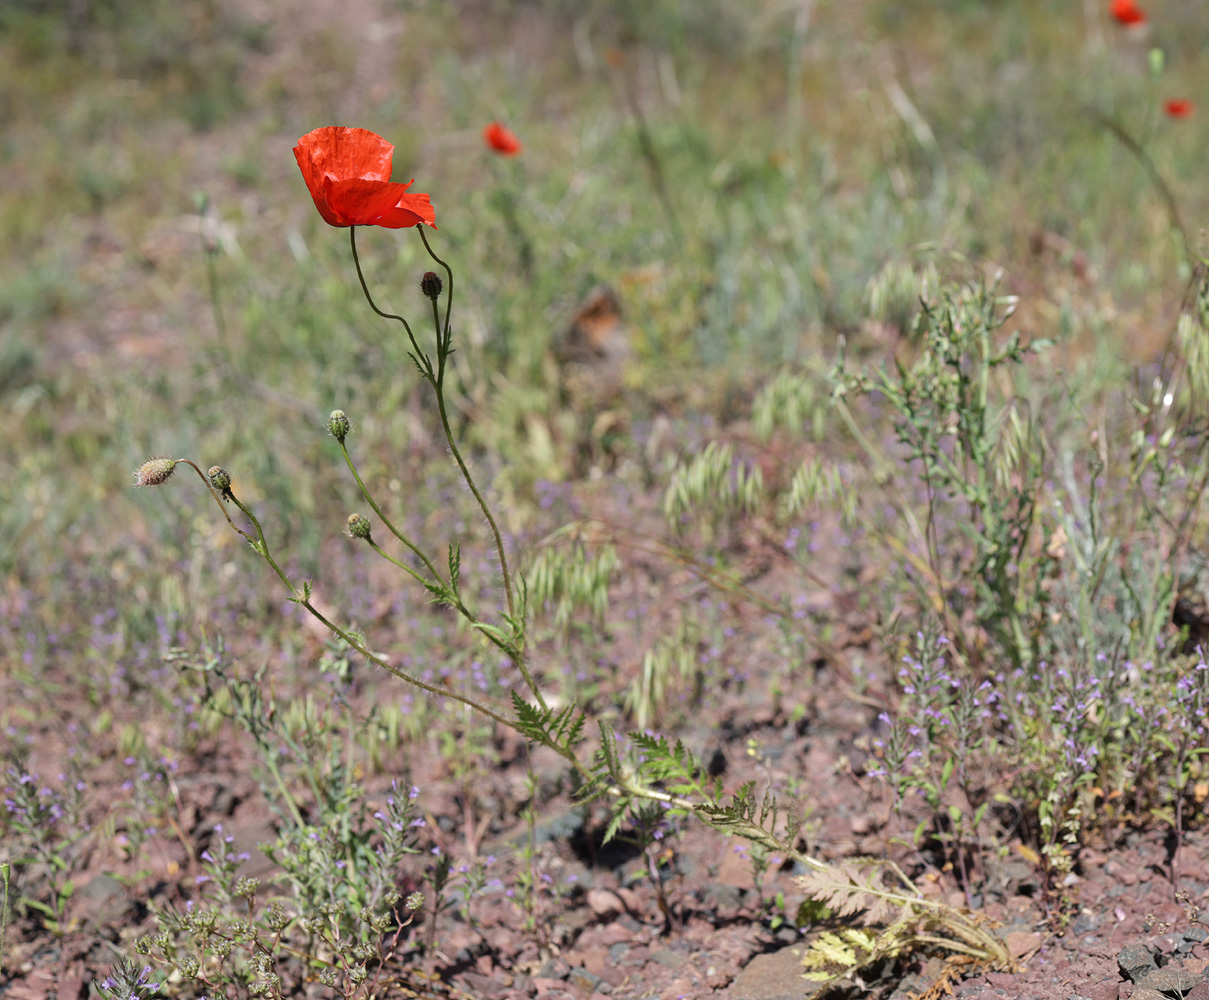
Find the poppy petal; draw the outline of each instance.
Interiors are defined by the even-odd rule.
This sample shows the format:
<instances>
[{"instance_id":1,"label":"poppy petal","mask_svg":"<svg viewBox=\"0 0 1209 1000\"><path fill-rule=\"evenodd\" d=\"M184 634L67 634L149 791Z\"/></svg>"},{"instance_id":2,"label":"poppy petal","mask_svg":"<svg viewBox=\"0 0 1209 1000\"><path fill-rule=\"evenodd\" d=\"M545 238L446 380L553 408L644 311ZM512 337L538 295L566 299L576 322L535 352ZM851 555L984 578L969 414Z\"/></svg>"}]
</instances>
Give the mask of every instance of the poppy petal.
<instances>
[{"instance_id":1,"label":"poppy petal","mask_svg":"<svg viewBox=\"0 0 1209 1000\"><path fill-rule=\"evenodd\" d=\"M315 205L324 221L333 226L377 225L388 228L407 228L423 223L435 228L435 214L428 195L407 193L412 182L402 184L390 182L393 145L367 129L330 126L314 130L301 138L293 151Z\"/></svg>"},{"instance_id":2,"label":"poppy petal","mask_svg":"<svg viewBox=\"0 0 1209 1000\"><path fill-rule=\"evenodd\" d=\"M387 228L406 228L422 223L434 226L435 214L427 194L415 194L406 192L409 185L356 178L348 180L326 180L325 195L333 216L340 220L333 225L343 226L362 225L375 225Z\"/></svg>"},{"instance_id":3,"label":"poppy petal","mask_svg":"<svg viewBox=\"0 0 1209 1000\"><path fill-rule=\"evenodd\" d=\"M328 176L342 178L358 177L383 181L390 181L394 146L372 131L360 128L330 126L314 130L298 140L294 155L301 161L300 151L305 153L316 170Z\"/></svg>"}]
</instances>

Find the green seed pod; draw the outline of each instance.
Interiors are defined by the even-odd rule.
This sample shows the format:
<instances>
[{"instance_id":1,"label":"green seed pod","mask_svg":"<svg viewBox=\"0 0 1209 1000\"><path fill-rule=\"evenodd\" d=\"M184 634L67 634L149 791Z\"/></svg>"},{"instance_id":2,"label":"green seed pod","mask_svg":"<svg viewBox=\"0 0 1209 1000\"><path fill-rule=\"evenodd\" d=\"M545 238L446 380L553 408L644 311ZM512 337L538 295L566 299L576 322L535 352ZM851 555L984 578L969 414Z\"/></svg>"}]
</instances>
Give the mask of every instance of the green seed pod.
<instances>
[{"instance_id":1,"label":"green seed pod","mask_svg":"<svg viewBox=\"0 0 1209 1000\"><path fill-rule=\"evenodd\" d=\"M209 468L207 475L211 485L225 495L229 493L232 481L230 475L226 470L216 465Z\"/></svg>"},{"instance_id":2,"label":"green seed pod","mask_svg":"<svg viewBox=\"0 0 1209 1000\"><path fill-rule=\"evenodd\" d=\"M328 426L329 431L339 442L343 443L351 428L350 422L348 418L342 410L337 409L332 411L329 417Z\"/></svg>"},{"instance_id":3,"label":"green seed pod","mask_svg":"<svg viewBox=\"0 0 1209 1000\"><path fill-rule=\"evenodd\" d=\"M347 527L349 535L354 538L363 539L369 541L371 537L371 524L368 519L357 513L352 513L347 520Z\"/></svg>"}]
</instances>

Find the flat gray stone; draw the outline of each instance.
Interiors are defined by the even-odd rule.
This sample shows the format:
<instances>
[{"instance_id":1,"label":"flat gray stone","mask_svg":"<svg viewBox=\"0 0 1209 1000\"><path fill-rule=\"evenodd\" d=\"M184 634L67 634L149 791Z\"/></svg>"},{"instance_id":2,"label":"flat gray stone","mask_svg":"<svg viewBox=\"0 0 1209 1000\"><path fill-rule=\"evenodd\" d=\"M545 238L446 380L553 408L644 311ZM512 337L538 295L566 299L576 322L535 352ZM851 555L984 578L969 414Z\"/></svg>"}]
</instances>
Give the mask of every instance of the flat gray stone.
<instances>
[{"instance_id":1,"label":"flat gray stone","mask_svg":"<svg viewBox=\"0 0 1209 1000\"><path fill-rule=\"evenodd\" d=\"M1169 966L1146 973L1137 983L1139 989L1149 989L1161 992L1173 993L1182 995L1188 992L1205 978L1203 973L1195 974L1180 968ZM1139 994L1135 990L1134 997Z\"/></svg>"},{"instance_id":2,"label":"flat gray stone","mask_svg":"<svg viewBox=\"0 0 1209 1000\"><path fill-rule=\"evenodd\" d=\"M1157 963L1152 949L1143 945L1134 944L1126 947L1118 954L1118 965L1121 971L1127 978L1136 983L1148 973L1157 969Z\"/></svg>"},{"instance_id":3,"label":"flat gray stone","mask_svg":"<svg viewBox=\"0 0 1209 1000\"><path fill-rule=\"evenodd\" d=\"M738 974L724 995L730 1000L804 1000L819 991L820 986L803 978L802 958L806 950L804 945L796 945L773 952L755 956Z\"/></svg>"}]
</instances>

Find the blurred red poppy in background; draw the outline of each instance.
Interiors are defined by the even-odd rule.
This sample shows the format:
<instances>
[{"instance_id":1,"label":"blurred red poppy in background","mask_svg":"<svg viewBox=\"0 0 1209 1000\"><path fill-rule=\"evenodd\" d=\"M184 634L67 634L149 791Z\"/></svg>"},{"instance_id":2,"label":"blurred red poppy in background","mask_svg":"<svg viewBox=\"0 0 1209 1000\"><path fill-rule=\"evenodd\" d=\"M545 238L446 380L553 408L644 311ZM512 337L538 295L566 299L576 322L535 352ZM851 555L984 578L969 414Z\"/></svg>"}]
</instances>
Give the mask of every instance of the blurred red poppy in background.
<instances>
[{"instance_id":1,"label":"blurred red poppy in background","mask_svg":"<svg viewBox=\"0 0 1209 1000\"><path fill-rule=\"evenodd\" d=\"M389 228L407 228L423 223L435 228L435 213L428 194L407 192L414 180L406 184L390 182L394 146L375 133L361 128L331 126L317 129L300 138L293 151L317 209L328 224L338 227L373 225Z\"/></svg>"},{"instance_id":2,"label":"blurred red poppy in background","mask_svg":"<svg viewBox=\"0 0 1209 1000\"><path fill-rule=\"evenodd\" d=\"M523 148L521 143L513 133L499 123L494 121L484 128L483 134L484 141L490 148L504 156L512 156L518 154Z\"/></svg>"},{"instance_id":3,"label":"blurred red poppy in background","mask_svg":"<svg viewBox=\"0 0 1209 1000\"><path fill-rule=\"evenodd\" d=\"M1112 0L1110 11L1113 17L1120 23L1126 25L1134 25L1144 23L1147 19L1145 12L1138 6L1136 0Z\"/></svg>"},{"instance_id":4,"label":"blurred red poppy in background","mask_svg":"<svg viewBox=\"0 0 1209 1000\"><path fill-rule=\"evenodd\" d=\"M1179 119L1191 117L1195 110L1195 105L1190 100L1184 99L1170 99L1165 102L1164 109L1168 117Z\"/></svg>"}]
</instances>

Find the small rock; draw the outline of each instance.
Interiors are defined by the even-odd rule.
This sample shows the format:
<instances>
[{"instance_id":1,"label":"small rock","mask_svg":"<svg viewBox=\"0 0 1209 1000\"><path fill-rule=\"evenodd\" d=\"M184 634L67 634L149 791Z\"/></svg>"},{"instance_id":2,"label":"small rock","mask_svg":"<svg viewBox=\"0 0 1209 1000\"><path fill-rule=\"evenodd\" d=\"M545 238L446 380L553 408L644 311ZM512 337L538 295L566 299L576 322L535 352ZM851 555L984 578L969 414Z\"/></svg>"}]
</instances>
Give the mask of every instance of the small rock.
<instances>
[{"instance_id":1,"label":"small rock","mask_svg":"<svg viewBox=\"0 0 1209 1000\"><path fill-rule=\"evenodd\" d=\"M1157 964L1152 950L1146 946L1134 944L1125 947L1118 955L1118 965L1123 975L1132 981L1136 983L1149 972L1157 969Z\"/></svg>"},{"instance_id":2,"label":"small rock","mask_svg":"<svg viewBox=\"0 0 1209 1000\"><path fill-rule=\"evenodd\" d=\"M1156 969L1146 974L1137 982L1139 989L1150 989L1155 991L1185 994L1204 979L1204 974L1195 974L1186 970L1169 966L1162 968ZM1134 997L1138 995L1139 991L1135 990Z\"/></svg>"},{"instance_id":3,"label":"small rock","mask_svg":"<svg viewBox=\"0 0 1209 1000\"><path fill-rule=\"evenodd\" d=\"M800 937L799 931L791 926L783 926L775 932L774 937L779 943L790 945L797 943Z\"/></svg>"},{"instance_id":4,"label":"small rock","mask_svg":"<svg viewBox=\"0 0 1209 1000\"><path fill-rule=\"evenodd\" d=\"M608 951L602 946L587 948L578 948L571 954L567 954L568 961L573 961L579 966L587 970L594 975L603 977L604 971L609 964Z\"/></svg>"},{"instance_id":5,"label":"small rock","mask_svg":"<svg viewBox=\"0 0 1209 1000\"><path fill-rule=\"evenodd\" d=\"M596 939L603 945L612 945L620 943L631 944L638 940L633 928L626 926L621 920L599 928Z\"/></svg>"},{"instance_id":6,"label":"small rock","mask_svg":"<svg viewBox=\"0 0 1209 1000\"><path fill-rule=\"evenodd\" d=\"M1119 992L1119 982L1114 980L1105 980L1097 983L1082 983L1077 988L1077 995L1084 1000L1117 1000Z\"/></svg>"},{"instance_id":7,"label":"small rock","mask_svg":"<svg viewBox=\"0 0 1209 1000\"><path fill-rule=\"evenodd\" d=\"M1101 922L1101 916L1093 913L1087 910L1083 910L1071 926L1071 932L1077 936L1081 936L1097 930Z\"/></svg>"},{"instance_id":8,"label":"small rock","mask_svg":"<svg viewBox=\"0 0 1209 1000\"><path fill-rule=\"evenodd\" d=\"M566 978L570 970L568 964L560 958L552 958L546 961L538 973L536 979L557 980L561 981Z\"/></svg>"},{"instance_id":9,"label":"small rock","mask_svg":"<svg viewBox=\"0 0 1209 1000\"><path fill-rule=\"evenodd\" d=\"M581 966L570 969L567 979L571 985L585 994L590 994L594 992L609 992L612 988L599 977Z\"/></svg>"},{"instance_id":10,"label":"small rock","mask_svg":"<svg viewBox=\"0 0 1209 1000\"><path fill-rule=\"evenodd\" d=\"M992 972L989 972L984 975L990 986L997 989L1012 989L1018 985L1016 977L1012 973Z\"/></svg>"},{"instance_id":11,"label":"small rock","mask_svg":"<svg viewBox=\"0 0 1209 1000\"><path fill-rule=\"evenodd\" d=\"M641 897L633 889L625 887L619 887L616 891L628 914L638 914L642 912L643 908Z\"/></svg>"},{"instance_id":12,"label":"small rock","mask_svg":"<svg viewBox=\"0 0 1209 1000\"><path fill-rule=\"evenodd\" d=\"M1039 948L1043 940L1040 934L1033 932L1025 932L1015 931L1004 935L1004 942L1013 958L1020 959Z\"/></svg>"},{"instance_id":13,"label":"small rock","mask_svg":"<svg viewBox=\"0 0 1209 1000\"><path fill-rule=\"evenodd\" d=\"M617 893L607 889L595 888L588 891L586 895L586 900L589 907L596 916L606 919L612 918L624 912L626 908L624 903Z\"/></svg>"},{"instance_id":14,"label":"small rock","mask_svg":"<svg viewBox=\"0 0 1209 1000\"><path fill-rule=\"evenodd\" d=\"M905 977L890 996L889 1000L908 1000L909 996L921 994L932 984L926 976L912 974Z\"/></svg>"},{"instance_id":15,"label":"small rock","mask_svg":"<svg viewBox=\"0 0 1209 1000\"><path fill-rule=\"evenodd\" d=\"M686 956L669 948L664 948L651 953L651 959L671 969L677 969L685 962Z\"/></svg>"},{"instance_id":16,"label":"small rock","mask_svg":"<svg viewBox=\"0 0 1209 1000\"><path fill-rule=\"evenodd\" d=\"M803 1000L819 990L819 985L802 979L803 970L801 962L805 949L801 944L777 951L755 956L737 975L731 985L729 995L737 1000Z\"/></svg>"},{"instance_id":17,"label":"small rock","mask_svg":"<svg viewBox=\"0 0 1209 1000\"><path fill-rule=\"evenodd\" d=\"M127 890L120 882L108 875L98 875L81 888L77 889L73 901L73 906L80 906L83 910L87 921L96 927L122 924L133 907Z\"/></svg>"},{"instance_id":18,"label":"small rock","mask_svg":"<svg viewBox=\"0 0 1209 1000\"><path fill-rule=\"evenodd\" d=\"M739 886L712 883L702 892L702 902L709 908L720 911L731 911L736 910L742 906L746 892L744 888Z\"/></svg>"},{"instance_id":19,"label":"small rock","mask_svg":"<svg viewBox=\"0 0 1209 1000\"><path fill-rule=\"evenodd\" d=\"M58 1000L81 1000L89 995L88 987L83 976L73 975L60 979L58 983Z\"/></svg>"},{"instance_id":20,"label":"small rock","mask_svg":"<svg viewBox=\"0 0 1209 1000\"><path fill-rule=\"evenodd\" d=\"M473 996L479 997L483 1000L495 1000L502 997L511 984L511 978L506 985L501 978L476 972L466 972L459 977L466 985Z\"/></svg>"}]
</instances>

